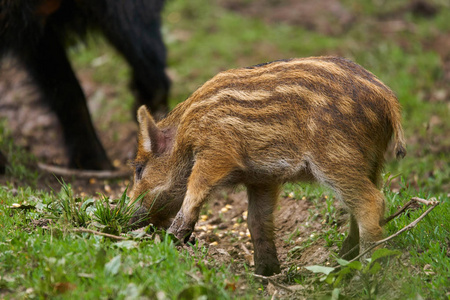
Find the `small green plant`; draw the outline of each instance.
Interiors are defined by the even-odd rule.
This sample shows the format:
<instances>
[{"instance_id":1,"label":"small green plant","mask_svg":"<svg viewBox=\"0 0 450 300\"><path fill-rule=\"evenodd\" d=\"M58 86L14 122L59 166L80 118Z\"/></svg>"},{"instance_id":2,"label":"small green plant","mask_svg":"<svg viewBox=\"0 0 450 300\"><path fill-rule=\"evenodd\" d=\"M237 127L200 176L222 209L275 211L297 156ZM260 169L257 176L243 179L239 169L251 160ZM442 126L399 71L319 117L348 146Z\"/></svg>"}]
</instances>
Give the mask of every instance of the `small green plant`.
<instances>
[{"instance_id":1,"label":"small green plant","mask_svg":"<svg viewBox=\"0 0 450 300\"><path fill-rule=\"evenodd\" d=\"M338 299L341 294L344 283L349 281L354 278L359 278L363 286L364 297L368 299L374 299L380 287L385 280L386 272L382 272L383 269L381 263L384 260L390 257L398 257L403 253L398 250L390 250L382 247L374 252L371 258L367 259L368 263L364 264L359 261L349 261L341 259L336 259L339 265L335 267L328 267L315 265L306 267L306 269L315 273L322 274L320 278L320 282L325 282L333 288L332 293L332 299Z\"/></svg>"},{"instance_id":2,"label":"small green plant","mask_svg":"<svg viewBox=\"0 0 450 300\"><path fill-rule=\"evenodd\" d=\"M114 234L118 235L131 229L132 225L130 221L139 207L134 204L141 202L145 194L140 195L139 197L130 203L130 199L127 195L128 186L120 198L115 205L116 206L111 205L109 197L103 195L95 204L95 210L93 216L95 223L93 224L105 233ZM142 222L145 217L136 222Z\"/></svg>"},{"instance_id":3,"label":"small green plant","mask_svg":"<svg viewBox=\"0 0 450 300\"><path fill-rule=\"evenodd\" d=\"M65 183L63 179L60 182L59 178L58 180L62 187L59 196L57 196L56 200L52 202L47 205L47 209L51 215L48 217L55 219L62 219L67 223L73 226L78 227L87 227L91 222L91 218L88 211L88 207L89 207L94 203L94 199L89 199L85 200L74 196L73 191L70 185Z\"/></svg>"}]
</instances>

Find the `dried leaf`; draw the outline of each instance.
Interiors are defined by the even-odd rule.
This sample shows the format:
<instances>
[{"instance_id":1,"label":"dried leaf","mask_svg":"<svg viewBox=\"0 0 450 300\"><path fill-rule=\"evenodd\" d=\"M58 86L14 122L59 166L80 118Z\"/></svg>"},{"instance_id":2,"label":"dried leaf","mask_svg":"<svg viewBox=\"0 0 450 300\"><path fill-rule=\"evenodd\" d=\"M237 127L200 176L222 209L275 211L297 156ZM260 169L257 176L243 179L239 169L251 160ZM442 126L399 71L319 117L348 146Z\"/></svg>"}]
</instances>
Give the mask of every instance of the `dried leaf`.
<instances>
[{"instance_id":1,"label":"dried leaf","mask_svg":"<svg viewBox=\"0 0 450 300\"><path fill-rule=\"evenodd\" d=\"M234 282L230 282L226 280L225 283L225 289L228 290L233 291L233 293L236 289L236 283Z\"/></svg>"},{"instance_id":2,"label":"dried leaf","mask_svg":"<svg viewBox=\"0 0 450 300\"><path fill-rule=\"evenodd\" d=\"M60 294L65 293L72 290L76 289L77 287L75 284L67 282L63 282L61 283L55 283L53 287L54 291Z\"/></svg>"}]
</instances>

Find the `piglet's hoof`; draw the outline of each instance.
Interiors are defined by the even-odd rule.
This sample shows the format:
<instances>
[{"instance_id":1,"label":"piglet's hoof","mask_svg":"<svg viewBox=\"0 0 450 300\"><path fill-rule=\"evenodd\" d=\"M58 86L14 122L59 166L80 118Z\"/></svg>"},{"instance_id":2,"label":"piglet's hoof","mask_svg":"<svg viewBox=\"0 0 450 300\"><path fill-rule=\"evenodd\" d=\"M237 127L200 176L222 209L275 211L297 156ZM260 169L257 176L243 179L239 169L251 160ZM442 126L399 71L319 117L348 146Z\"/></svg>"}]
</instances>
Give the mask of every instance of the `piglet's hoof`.
<instances>
[{"instance_id":1,"label":"piglet's hoof","mask_svg":"<svg viewBox=\"0 0 450 300\"><path fill-rule=\"evenodd\" d=\"M196 244L196 238L194 234L191 234L187 242L186 243L186 244L191 245L191 246Z\"/></svg>"},{"instance_id":2,"label":"piglet's hoof","mask_svg":"<svg viewBox=\"0 0 450 300\"><path fill-rule=\"evenodd\" d=\"M168 232L168 237L172 242L173 240L174 245L177 246L181 246L184 244L175 236L176 235L170 232Z\"/></svg>"},{"instance_id":3,"label":"piglet's hoof","mask_svg":"<svg viewBox=\"0 0 450 300\"><path fill-rule=\"evenodd\" d=\"M176 245L184 243L185 244L195 244L195 238L194 236L190 236L192 235L192 231L190 230L183 230L185 231L180 231L176 233L170 232L169 230L169 235Z\"/></svg>"},{"instance_id":4,"label":"piglet's hoof","mask_svg":"<svg viewBox=\"0 0 450 300\"><path fill-rule=\"evenodd\" d=\"M193 231L195 223L190 225L186 225L185 219L183 213L179 211L168 230L168 234L173 234L175 238L179 241L181 241L185 244L189 242L189 239Z\"/></svg>"},{"instance_id":5,"label":"piglet's hoof","mask_svg":"<svg viewBox=\"0 0 450 300\"><path fill-rule=\"evenodd\" d=\"M177 241L177 243L182 243L186 244L186 243L190 242L190 238L193 231L192 229L182 228L177 229L179 230L172 230L170 227L168 231L168 232L171 237L172 237L174 241Z\"/></svg>"}]
</instances>

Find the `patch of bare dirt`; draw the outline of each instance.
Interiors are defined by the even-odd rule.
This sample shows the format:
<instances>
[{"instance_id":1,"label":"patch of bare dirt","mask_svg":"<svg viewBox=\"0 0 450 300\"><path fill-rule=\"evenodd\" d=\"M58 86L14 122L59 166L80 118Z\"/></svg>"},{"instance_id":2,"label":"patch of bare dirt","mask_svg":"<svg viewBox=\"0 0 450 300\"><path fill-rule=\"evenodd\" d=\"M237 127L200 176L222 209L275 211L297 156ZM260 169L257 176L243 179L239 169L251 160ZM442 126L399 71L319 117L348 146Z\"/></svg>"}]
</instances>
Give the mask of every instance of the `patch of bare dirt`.
<instances>
[{"instance_id":1,"label":"patch of bare dirt","mask_svg":"<svg viewBox=\"0 0 450 300\"><path fill-rule=\"evenodd\" d=\"M39 92L20 65L14 59L6 59L0 63L0 120L5 120L13 138L14 143L35 155L39 161L51 165L66 166L68 162L61 129L58 119L51 109L41 100ZM115 96L115 88L106 84L100 86L92 80L89 72L81 71L78 75L87 99L90 112L98 135L108 155L115 167L121 170L129 170L128 161L134 158L135 153L137 125L133 120L129 111L129 122L118 122L113 119L118 115L124 115L120 108L109 105L108 100ZM94 195L101 193L117 197L124 191L131 178L120 181L89 179L64 178L73 185L75 192L85 195ZM52 188L59 191L61 185L55 177L40 170L35 166L30 166L41 174L37 183L39 188L47 189ZM3 176L0 176L0 184L9 180Z\"/></svg>"},{"instance_id":2,"label":"patch of bare dirt","mask_svg":"<svg viewBox=\"0 0 450 300\"><path fill-rule=\"evenodd\" d=\"M323 0L319 1L313 0L306 0L302 1L292 0L281 1L273 0L246 1L232 0L220 0L219 3L226 8L240 13L246 16L261 18L267 22L272 23L282 23L301 26L311 30L317 31L326 34L342 34L351 25L355 17L350 11L337 0Z\"/></svg>"},{"instance_id":3,"label":"patch of bare dirt","mask_svg":"<svg viewBox=\"0 0 450 300\"><path fill-rule=\"evenodd\" d=\"M35 229L39 227L45 227L50 225L51 223L52 225L52 220L50 219L40 219L34 220L35 219L31 220L30 224L29 224L32 229Z\"/></svg>"},{"instance_id":4,"label":"patch of bare dirt","mask_svg":"<svg viewBox=\"0 0 450 300\"><path fill-rule=\"evenodd\" d=\"M218 264L231 264L233 271L242 274L245 270L244 264L253 267L253 247L246 222L248 213L247 208L248 204L246 192L241 191L234 193L225 192L213 196L207 207L207 212L201 216L194 233L200 244L209 248L208 255ZM337 246L326 247L325 240L321 239L304 248L304 242L314 235L326 230L328 225L323 225L323 218L311 218L310 209L316 209L312 203L305 199L296 199L285 197L281 197L275 214L276 240L278 255L282 268L282 272L286 273L291 267L298 268L304 266L329 264L332 258L330 254L337 251Z\"/></svg>"},{"instance_id":5,"label":"patch of bare dirt","mask_svg":"<svg viewBox=\"0 0 450 300\"><path fill-rule=\"evenodd\" d=\"M0 119L6 120L9 128L12 132L15 144L19 145L31 152L43 162L56 165L67 165L67 157L65 153L62 133L59 122L52 110L41 101L39 91L34 87L32 82L27 75L13 59L8 59L0 63ZM88 102L88 106L100 139L108 155L116 167L123 167L128 160L133 158L136 145L136 139L137 125L131 121L131 111L130 113L130 122L116 122L113 117L124 112L118 112L119 108L108 105L108 99L115 97L115 89L107 85L98 86L91 78L91 74L87 72L80 72L79 77ZM109 109L103 109L106 105Z\"/></svg>"},{"instance_id":6,"label":"patch of bare dirt","mask_svg":"<svg viewBox=\"0 0 450 300\"><path fill-rule=\"evenodd\" d=\"M51 163L62 164L63 149L54 145L62 144L61 133L58 126L58 122L51 112L49 108L44 106L40 103L38 93L30 81L26 73L17 68L16 62L12 59L3 61L0 67L0 119L6 119L9 128L11 129L15 144L19 145L32 152L43 160Z\"/></svg>"}]
</instances>

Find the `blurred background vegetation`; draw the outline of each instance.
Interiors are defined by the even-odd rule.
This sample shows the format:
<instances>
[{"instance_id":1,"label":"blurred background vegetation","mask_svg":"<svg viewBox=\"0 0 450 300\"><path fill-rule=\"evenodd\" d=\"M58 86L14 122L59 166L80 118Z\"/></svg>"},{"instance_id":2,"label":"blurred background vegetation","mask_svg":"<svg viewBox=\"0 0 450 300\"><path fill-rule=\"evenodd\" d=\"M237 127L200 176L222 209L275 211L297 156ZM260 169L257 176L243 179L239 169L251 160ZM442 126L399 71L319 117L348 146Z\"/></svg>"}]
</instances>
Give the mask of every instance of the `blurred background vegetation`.
<instances>
[{"instance_id":1,"label":"blurred background vegetation","mask_svg":"<svg viewBox=\"0 0 450 300\"><path fill-rule=\"evenodd\" d=\"M436 192L450 189L450 21L450 4L444 0L413 1L403 0L352 1L342 0L303 1L251 0L218 0L214 1L198 0L187 1L168 0L163 17L163 32L168 51L168 72L172 80L170 103L172 107L184 100L203 83L220 71L284 58L326 55L344 56L355 61L372 72L395 91L403 107L404 126L408 143L408 154L403 162L398 163L390 159L388 169L394 173L400 172L407 177L409 183L419 189L426 188ZM76 66L81 72L90 74L89 81L96 87L108 86L115 91L106 95L109 99L90 99L105 102L102 106L91 105L94 117L99 119L110 105L120 107L114 117L115 121L128 122L132 117L122 113L132 109L133 98L128 89L129 70L122 59L98 36L92 36L86 45L81 44L71 49L71 54Z\"/></svg>"}]
</instances>

